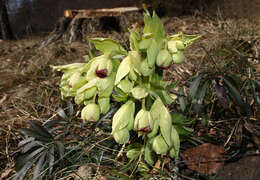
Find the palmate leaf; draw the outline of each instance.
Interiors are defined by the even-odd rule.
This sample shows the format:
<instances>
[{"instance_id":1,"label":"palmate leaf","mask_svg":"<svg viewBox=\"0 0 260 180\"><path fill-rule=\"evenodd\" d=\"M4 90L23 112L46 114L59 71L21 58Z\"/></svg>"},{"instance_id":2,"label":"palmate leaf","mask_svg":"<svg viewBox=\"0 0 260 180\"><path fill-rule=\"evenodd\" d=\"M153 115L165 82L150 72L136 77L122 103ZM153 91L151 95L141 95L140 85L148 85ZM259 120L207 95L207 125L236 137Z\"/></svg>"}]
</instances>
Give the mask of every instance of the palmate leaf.
<instances>
[{"instance_id":1,"label":"palmate leaf","mask_svg":"<svg viewBox=\"0 0 260 180\"><path fill-rule=\"evenodd\" d=\"M20 148L21 153L25 153L32 149L33 148L38 146L42 147L43 145L43 143L39 141L33 141L31 142L30 142L21 147Z\"/></svg>"},{"instance_id":2,"label":"palmate leaf","mask_svg":"<svg viewBox=\"0 0 260 180\"><path fill-rule=\"evenodd\" d=\"M184 96L184 87L180 87L179 92L180 96L178 98L182 112L185 112L186 110L186 104Z\"/></svg>"},{"instance_id":3,"label":"palmate leaf","mask_svg":"<svg viewBox=\"0 0 260 180\"><path fill-rule=\"evenodd\" d=\"M189 97L192 101L197 93L198 89L198 88L200 84L200 82L202 78L202 74L198 75L191 83L191 85L189 89Z\"/></svg>"},{"instance_id":4,"label":"palmate leaf","mask_svg":"<svg viewBox=\"0 0 260 180\"><path fill-rule=\"evenodd\" d=\"M26 161L26 164L21 168L23 169L20 169L20 172L19 170L13 179L14 180L23 180L24 178L24 177L28 171L33 165L37 160L37 158L33 159L29 161Z\"/></svg>"},{"instance_id":5,"label":"palmate leaf","mask_svg":"<svg viewBox=\"0 0 260 180\"><path fill-rule=\"evenodd\" d=\"M179 32L179 33L168 37L169 40L181 40L184 44L184 46L185 48L189 46L195 41L201 37L201 35L188 35L184 34L181 32Z\"/></svg>"},{"instance_id":6,"label":"palmate leaf","mask_svg":"<svg viewBox=\"0 0 260 180\"><path fill-rule=\"evenodd\" d=\"M65 126L64 125L68 124L68 122L63 120L57 119L49 119L51 120L47 120L43 125L49 132L53 132L53 128L55 128L59 125Z\"/></svg>"},{"instance_id":7,"label":"palmate leaf","mask_svg":"<svg viewBox=\"0 0 260 180\"><path fill-rule=\"evenodd\" d=\"M240 106L242 110L247 112L249 110L246 107L242 97L240 94L238 89L234 86L233 85L230 81L225 78L223 78L223 81L227 88L230 95L235 102L236 104Z\"/></svg>"},{"instance_id":8,"label":"palmate leaf","mask_svg":"<svg viewBox=\"0 0 260 180\"><path fill-rule=\"evenodd\" d=\"M130 49L133 51L139 51L138 44L139 39L140 41L140 31L139 29L135 30L137 29L131 29L130 32L129 40L130 42Z\"/></svg>"},{"instance_id":9,"label":"palmate leaf","mask_svg":"<svg viewBox=\"0 0 260 180\"><path fill-rule=\"evenodd\" d=\"M50 176L53 170L54 163L55 159L54 154L54 146L52 146L49 151L48 155L49 167L48 166L49 170L49 174Z\"/></svg>"},{"instance_id":10,"label":"palmate leaf","mask_svg":"<svg viewBox=\"0 0 260 180\"><path fill-rule=\"evenodd\" d=\"M39 178L41 174L40 174L42 169L44 168L44 164L46 155L47 155L47 151L44 151L40 157L34 169L33 176L33 180L35 180Z\"/></svg>"},{"instance_id":11,"label":"palmate leaf","mask_svg":"<svg viewBox=\"0 0 260 180\"><path fill-rule=\"evenodd\" d=\"M42 126L37 123L38 122L33 121L29 121L31 128L32 129L36 130L34 131L36 132L40 135L49 139L52 139L52 135Z\"/></svg>"},{"instance_id":12,"label":"palmate leaf","mask_svg":"<svg viewBox=\"0 0 260 180\"><path fill-rule=\"evenodd\" d=\"M61 108L60 107L57 111L57 114L61 117L66 120L69 120L69 118L66 114L64 110Z\"/></svg>"},{"instance_id":13,"label":"palmate leaf","mask_svg":"<svg viewBox=\"0 0 260 180\"><path fill-rule=\"evenodd\" d=\"M155 36L153 37L160 38L164 38L165 34L162 21L160 19L156 14L154 10L152 18L150 14L147 10L144 14L144 23L145 25L143 30L144 34L152 34Z\"/></svg>"},{"instance_id":14,"label":"palmate leaf","mask_svg":"<svg viewBox=\"0 0 260 180\"><path fill-rule=\"evenodd\" d=\"M62 158L64 156L65 152L65 148L63 143L59 141L56 142L56 143L60 158Z\"/></svg>"},{"instance_id":15,"label":"palmate leaf","mask_svg":"<svg viewBox=\"0 0 260 180\"><path fill-rule=\"evenodd\" d=\"M27 138L23 140L18 143L18 147L21 147L30 142L34 141L36 139L34 137L31 137Z\"/></svg>"},{"instance_id":16,"label":"palmate leaf","mask_svg":"<svg viewBox=\"0 0 260 180\"><path fill-rule=\"evenodd\" d=\"M194 96L195 101L196 99L195 103L194 108L197 113L198 113L202 110L201 109L203 102L206 92L207 89L209 84L209 80L204 80L206 81L201 82L195 95Z\"/></svg>"},{"instance_id":17,"label":"palmate leaf","mask_svg":"<svg viewBox=\"0 0 260 180\"><path fill-rule=\"evenodd\" d=\"M258 95L257 97L256 89L254 81L251 80L250 83L253 95L255 102L259 112L260 114L260 100Z\"/></svg>"},{"instance_id":18,"label":"palmate leaf","mask_svg":"<svg viewBox=\"0 0 260 180\"><path fill-rule=\"evenodd\" d=\"M144 159L148 164L152 166L154 164L155 160L155 155L151 148L151 146L148 142L145 147L144 154Z\"/></svg>"},{"instance_id":19,"label":"palmate leaf","mask_svg":"<svg viewBox=\"0 0 260 180\"><path fill-rule=\"evenodd\" d=\"M110 54L111 56L120 54L125 55L127 55L127 51L116 41L109 38L90 38L89 41L94 44L97 50L99 50L105 54Z\"/></svg>"},{"instance_id":20,"label":"palmate leaf","mask_svg":"<svg viewBox=\"0 0 260 180\"><path fill-rule=\"evenodd\" d=\"M20 129L20 132L25 135L29 136L41 141L46 142L48 142L52 139L50 138L49 138L42 136L38 133L30 129L27 129L23 128L25 129Z\"/></svg>"},{"instance_id":21,"label":"palmate leaf","mask_svg":"<svg viewBox=\"0 0 260 180\"><path fill-rule=\"evenodd\" d=\"M158 46L158 41L157 43L155 39L152 39L150 45L147 50L147 54L148 64L151 69L155 64L156 59L160 49L162 48Z\"/></svg>"},{"instance_id":22,"label":"palmate leaf","mask_svg":"<svg viewBox=\"0 0 260 180\"><path fill-rule=\"evenodd\" d=\"M39 153L43 152L45 148L46 147L41 147L35 150L30 151L20 156L17 161L15 165L15 167L16 171L20 171L25 165L28 161L33 161L31 160L38 159L34 157L40 154Z\"/></svg>"}]
</instances>

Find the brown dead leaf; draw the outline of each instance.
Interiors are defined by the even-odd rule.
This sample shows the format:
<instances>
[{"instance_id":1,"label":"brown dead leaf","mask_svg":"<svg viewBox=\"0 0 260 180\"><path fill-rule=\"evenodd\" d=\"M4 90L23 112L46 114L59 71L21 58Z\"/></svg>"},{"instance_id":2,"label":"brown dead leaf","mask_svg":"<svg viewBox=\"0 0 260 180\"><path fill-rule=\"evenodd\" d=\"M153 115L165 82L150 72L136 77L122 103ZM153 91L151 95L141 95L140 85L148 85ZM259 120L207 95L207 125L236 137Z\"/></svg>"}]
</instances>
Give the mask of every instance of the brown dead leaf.
<instances>
[{"instance_id":1,"label":"brown dead leaf","mask_svg":"<svg viewBox=\"0 0 260 180\"><path fill-rule=\"evenodd\" d=\"M81 177L82 178L91 177L91 175L93 172L93 171L92 167L85 165L83 166L81 166L78 168L77 175Z\"/></svg>"},{"instance_id":2,"label":"brown dead leaf","mask_svg":"<svg viewBox=\"0 0 260 180\"><path fill-rule=\"evenodd\" d=\"M181 158L183 159L185 164L187 165L189 169L200 172L201 173L211 175L209 174L214 174L223 166L225 159L223 156L225 153L224 147L215 145L209 143L205 143L205 144L192 148L186 150L184 153L180 154Z\"/></svg>"},{"instance_id":3,"label":"brown dead leaf","mask_svg":"<svg viewBox=\"0 0 260 180\"><path fill-rule=\"evenodd\" d=\"M154 167L156 167L152 169L151 173L153 174L157 174L158 172L157 168L158 169L160 169L161 165L161 161L160 160L156 160L158 161L156 162Z\"/></svg>"}]
</instances>

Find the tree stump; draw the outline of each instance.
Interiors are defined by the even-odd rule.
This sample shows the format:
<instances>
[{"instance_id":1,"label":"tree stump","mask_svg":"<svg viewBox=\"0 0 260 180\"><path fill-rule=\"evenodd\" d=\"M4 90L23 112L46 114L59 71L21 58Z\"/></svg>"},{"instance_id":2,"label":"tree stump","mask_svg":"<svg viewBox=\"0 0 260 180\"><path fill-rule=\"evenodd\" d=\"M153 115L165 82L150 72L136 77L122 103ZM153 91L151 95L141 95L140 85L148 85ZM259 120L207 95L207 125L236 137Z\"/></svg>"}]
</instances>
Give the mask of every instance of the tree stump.
<instances>
[{"instance_id":1,"label":"tree stump","mask_svg":"<svg viewBox=\"0 0 260 180\"><path fill-rule=\"evenodd\" d=\"M87 39L90 33L97 32L115 31L121 33L127 32L131 24L143 23L139 21L142 20L142 9L137 7L121 7L123 8L102 9L80 10L64 10L64 17L60 18L59 22L56 25L53 31L50 35L46 40L41 43L40 49L60 39L62 39L67 42L72 42L74 41Z\"/></svg>"}]
</instances>

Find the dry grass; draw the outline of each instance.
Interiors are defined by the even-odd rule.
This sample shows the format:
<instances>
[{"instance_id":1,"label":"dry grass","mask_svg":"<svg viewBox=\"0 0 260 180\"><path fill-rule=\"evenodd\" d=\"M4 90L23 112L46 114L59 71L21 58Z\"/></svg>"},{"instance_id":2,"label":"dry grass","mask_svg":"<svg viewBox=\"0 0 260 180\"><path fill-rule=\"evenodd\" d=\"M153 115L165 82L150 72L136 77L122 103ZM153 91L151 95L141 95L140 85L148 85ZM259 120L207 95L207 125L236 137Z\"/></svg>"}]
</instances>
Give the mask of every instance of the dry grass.
<instances>
[{"instance_id":1,"label":"dry grass","mask_svg":"<svg viewBox=\"0 0 260 180\"><path fill-rule=\"evenodd\" d=\"M17 144L21 137L17 130L28 125L28 120L35 120L43 122L54 115L56 111L59 107L63 107L64 103L60 99L58 85L60 74L51 71L49 65L58 65L84 61L82 57L88 53L88 47L86 43L75 42L71 44L67 44L62 42L58 42L40 50L38 48L42 39L41 37L30 37L32 38L8 42L0 41L0 137L0 174L5 173L10 174L5 177L10 177L14 174L13 165L13 158L17 149ZM165 23L166 32L170 34L182 31L188 34L200 34L204 36L185 52L187 59L186 64L175 66L165 74L167 79L177 79L186 80L200 70L207 67L213 61L209 57L209 53L220 48L233 48L238 49L241 45L239 40L243 40L243 42L250 42L252 49L246 49L244 53L249 56L253 56L259 58L260 48L260 38L259 26L255 23L244 20L224 19L218 16L217 20L208 18L199 14L195 16L169 19L170 18L162 19ZM117 39L122 39L117 33L117 38L113 33L105 36L115 37ZM215 59L218 64L222 59Z\"/></svg>"}]
</instances>

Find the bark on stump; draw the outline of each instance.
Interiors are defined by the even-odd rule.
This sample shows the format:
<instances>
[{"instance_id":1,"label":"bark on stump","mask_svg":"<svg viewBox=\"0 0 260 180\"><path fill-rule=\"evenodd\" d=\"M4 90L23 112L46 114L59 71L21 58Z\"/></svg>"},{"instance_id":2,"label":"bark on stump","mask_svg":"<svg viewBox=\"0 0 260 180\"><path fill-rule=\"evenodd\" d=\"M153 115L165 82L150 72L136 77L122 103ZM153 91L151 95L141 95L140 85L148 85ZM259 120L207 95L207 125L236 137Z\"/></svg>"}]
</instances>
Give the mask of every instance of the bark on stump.
<instances>
[{"instance_id":1,"label":"bark on stump","mask_svg":"<svg viewBox=\"0 0 260 180\"><path fill-rule=\"evenodd\" d=\"M105 31L110 31L110 30L119 32L119 33L123 32L127 32L130 25L136 23L142 19L142 12L141 14L142 9L135 7L127 7L123 8L104 9L88 10L64 10L64 17L61 18L57 24L54 30L48 38L41 44L40 49L60 39L65 40L63 41L70 42L86 39L90 33L94 32Z\"/></svg>"}]
</instances>

